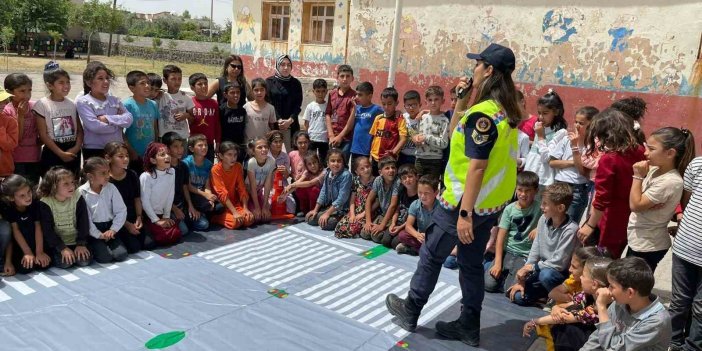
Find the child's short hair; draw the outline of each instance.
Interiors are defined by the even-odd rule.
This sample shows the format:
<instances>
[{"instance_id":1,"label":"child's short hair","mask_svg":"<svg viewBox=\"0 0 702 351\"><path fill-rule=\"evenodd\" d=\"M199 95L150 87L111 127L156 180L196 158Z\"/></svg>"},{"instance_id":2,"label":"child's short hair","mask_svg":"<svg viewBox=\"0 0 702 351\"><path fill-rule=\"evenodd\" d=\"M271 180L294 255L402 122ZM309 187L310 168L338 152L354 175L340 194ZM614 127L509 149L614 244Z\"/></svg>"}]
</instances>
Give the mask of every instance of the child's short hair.
<instances>
[{"instance_id":1,"label":"child's short hair","mask_svg":"<svg viewBox=\"0 0 702 351\"><path fill-rule=\"evenodd\" d=\"M608 257L594 257L589 259L585 263L585 268L589 271L592 278L595 281L602 287L608 287L609 283L607 279L608 269L609 265L614 261Z\"/></svg>"},{"instance_id":2,"label":"child's short hair","mask_svg":"<svg viewBox=\"0 0 702 351\"><path fill-rule=\"evenodd\" d=\"M162 81L163 83L162 77L155 73L147 73L147 76L151 86L154 87L155 87L160 89L162 86Z\"/></svg>"},{"instance_id":3,"label":"child's short hair","mask_svg":"<svg viewBox=\"0 0 702 351\"><path fill-rule=\"evenodd\" d=\"M581 115L585 116L588 121L591 121L595 115L599 114L599 110L595 107L591 106L585 106L580 108L576 111L576 115Z\"/></svg>"},{"instance_id":4,"label":"child's short hair","mask_svg":"<svg viewBox=\"0 0 702 351\"><path fill-rule=\"evenodd\" d=\"M399 94L397 90L393 87L388 87L383 90L381 94L381 98L385 99L387 98L391 98L395 101L397 102L398 100Z\"/></svg>"},{"instance_id":5,"label":"child's short hair","mask_svg":"<svg viewBox=\"0 0 702 351\"><path fill-rule=\"evenodd\" d=\"M384 167L390 166L396 167L396 161L393 157L389 156L384 156L386 157L381 158L378 165L378 167L381 171Z\"/></svg>"},{"instance_id":6,"label":"child's short hair","mask_svg":"<svg viewBox=\"0 0 702 351\"><path fill-rule=\"evenodd\" d=\"M564 183L555 183L546 187L543 193L543 197L547 199L556 205L564 205L566 210L568 209L573 199L572 191L569 185Z\"/></svg>"},{"instance_id":7,"label":"child's short hair","mask_svg":"<svg viewBox=\"0 0 702 351\"><path fill-rule=\"evenodd\" d=\"M414 164L410 163L406 163L401 165L398 170L398 176L401 177L408 174L412 174L417 175L417 172Z\"/></svg>"},{"instance_id":8,"label":"child's short hair","mask_svg":"<svg viewBox=\"0 0 702 351\"><path fill-rule=\"evenodd\" d=\"M313 89L321 89L319 88L327 89L328 85L327 86L327 81L324 79L315 79L313 82L313 86L312 84Z\"/></svg>"},{"instance_id":9,"label":"child's short hair","mask_svg":"<svg viewBox=\"0 0 702 351\"><path fill-rule=\"evenodd\" d=\"M607 272L608 278L622 286L623 289L633 288L641 297L646 297L650 295L655 283L654 275L649 265L642 258L636 257L626 257L612 262L609 266Z\"/></svg>"},{"instance_id":10,"label":"child's short hair","mask_svg":"<svg viewBox=\"0 0 702 351\"><path fill-rule=\"evenodd\" d=\"M435 175L429 174L425 174L420 177L418 181L418 184L430 186L434 191L438 191L439 187L439 180Z\"/></svg>"},{"instance_id":11,"label":"child's short hair","mask_svg":"<svg viewBox=\"0 0 702 351\"><path fill-rule=\"evenodd\" d=\"M234 150L238 154L240 150L239 146L236 144L230 141L224 141L218 145L218 153L220 154L224 154L229 151Z\"/></svg>"},{"instance_id":12,"label":"child's short hair","mask_svg":"<svg viewBox=\"0 0 702 351\"><path fill-rule=\"evenodd\" d=\"M129 87L133 87L137 85L139 81L146 78L148 82L148 77L145 72L136 70L127 73L126 78L126 82Z\"/></svg>"},{"instance_id":13,"label":"child's short hair","mask_svg":"<svg viewBox=\"0 0 702 351\"><path fill-rule=\"evenodd\" d=\"M435 96L443 98L444 97L444 93L443 89L439 86L435 85L433 85L428 87L425 93L425 98L429 98L431 96Z\"/></svg>"},{"instance_id":14,"label":"child's short hair","mask_svg":"<svg viewBox=\"0 0 702 351\"><path fill-rule=\"evenodd\" d=\"M239 89L241 92L241 86L238 82L234 81L226 84L223 89L224 93L226 94L232 89Z\"/></svg>"},{"instance_id":15,"label":"child's short hair","mask_svg":"<svg viewBox=\"0 0 702 351\"><path fill-rule=\"evenodd\" d=\"M590 258L600 257L611 258L611 254L605 247L595 246L585 246L577 248L574 252L574 256L581 262L587 262Z\"/></svg>"},{"instance_id":16,"label":"child's short hair","mask_svg":"<svg viewBox=\"0 0 702 351\"><path fill-rule=\"evenodd\" d=\"M165 66L164 67L162 71L163 79L166 80L169 78L169 75L174 74L181 74L182 76L182 71L179 67L175 65L170 64Z\"/></svg>"},{"instance_id":17,"label":"child's short hair","mask_svg":"<svg viewBox=\"0 0 702 351\"><path fill-rule=\"evenodd\" d=\"M69 170L61 166L55 166L50 168L47 172L42 178L38 188L38 195L41 197L51 197L55 195L58 189L59 182L66 177L70 177L75 178L75 174Z\"/></svg>"},{"instance_id":18,"label":"child's short hair","mask_svg":"<svg viewBox=\"0 0 702 351\"><path fill-rule=\"evenodd\" d=\"M351 66L346 64L341 64L343 65L339 65L337 69L337 75L341 74L342 73L348 73L352 75L354 74L353 70Z\"/></svg>"},{"instance_id":19,"label":"child's short hair","mask_svg":"<svg viewBox=\"0 0 702 351\"><path fill-rule=\"evenodd\" d=\"M196 85L198 81L205 80L207 83L208 79L207 76L203 73L195 73L189 76L189 85L192 87Z\"/></svg>"},{"instance_id":20,"label":"child's short hair","mask_svg":"<svg viewBox=\"0 0 702 351\"><path fill-rule=\"evenodd\" d=\"M407 102L409 100L414 100L421 101L421 98L419 92L415 90L410 90L406 92L405 92L403 96L403 102Z\"/></svg>"},{"instance_id":21,"label":"child's short hair","mask_svg":"<svg viewBox=\"0 0 702 351\"><path fill-rule=\"evenodd\" d=\"M30 78L26 74L22 73L11 73L5 77L4 84L4 89L11 92L13 90L25 85L32 86L32 82Z\"/></svg>"},{"instance_id":22,"label":"child's short hair","mask_svg":"<svg viewBox=\"0 0 702 351\"><path fill-rule=\"evenodd\" d=\"M370 163L370 158L367 156L360 156L353 159L353 165L352 163L354 174L358 169L358 168L361 164L362 161L366 161Z\"/></svg>"},{"instance_id":23,"label":"child's short hair","mask_svg":"<svg viewBox=\"0 0 702 351\"><path fill-rule=\"evenodd\" d=\"M167 146L167 147L171 147L174 143L180 141L181 143L185 145L186 144L186 140L176 132L171 131L164 134L161 138L161 142Z\"/></svg>"},{"instance_id":24,"label":"child's short hair","mask_svg":"<svg viewBox=\"0 0 702 351\"><path fill-rule=\"evenodd\" d=\"M205 142L207 145L207 138L202 134L193 134L195 135L191 135L188 139L188 147L191 148L195 147L195 145L199 142Z\"/></svg>"},{"instance_id":25,"label":"child's short hair","mask_svg":"<svg viewBox=\"0 0 702 351\"><path fill-rule=\"evenodd\" d=\"M367 94L373 94L374 90L372 83L368 82L361 82L356 86L355 90L362 93Z\"/></svg>"},{"instance_id":26,"label":"child's short hair","mask_svg":"<svg viewBox=\"0 0 702 351\"><path fill-rule=\"evenodd\" d=\"M539 178L537 174L533 172L529 171L524 171L517 174L517 180L516 182L517 186L526 187L531 188L538 189L539 185Z\"/></svg>"}]
</instances>

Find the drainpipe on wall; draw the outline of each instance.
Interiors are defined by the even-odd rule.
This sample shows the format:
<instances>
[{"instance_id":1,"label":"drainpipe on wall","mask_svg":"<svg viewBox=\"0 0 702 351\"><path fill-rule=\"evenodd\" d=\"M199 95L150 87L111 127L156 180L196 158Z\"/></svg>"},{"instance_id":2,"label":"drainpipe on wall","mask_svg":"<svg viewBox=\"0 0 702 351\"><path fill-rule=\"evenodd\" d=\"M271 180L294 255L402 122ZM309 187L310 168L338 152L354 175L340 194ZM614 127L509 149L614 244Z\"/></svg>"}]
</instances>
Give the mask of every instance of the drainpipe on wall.
<instances>
[{"instance_id":1,"label":"drainpipe on wall","mask_svg":"<svg viewBox=\"0 0 702 351\"><path fill-rule=\"evenodd\" d=\"M349 0L346 7L347 11L346 16L346 36L345 40L344 57L344 64L348 64L348 49L349 43L350 23L350 19L352 2L353 1Z\"/></svg>"},{"instance_id":2,"label":"drainpipe on wall","mask_svg":"<svg viewBox=\"0 0 702 351\"><path fill-rule=\"evenodd\" d=\"M230 35L230 54L235 54L234 49L234 39L235 27L237 15L235 7L235 0L232 0L232 29Z\"/></svg>"},{"instance_id":3,"label":"drainpipe on wall","mask_svg":"<svg viewBox=\"0 0 702 351\"><path fill-rule=\"evenodd\" d=\"M392 35L391 50L390 60L389 64L388 81L387 86L390 87L394 86L395 82L395 78L397 59L399 47L399 37L402 14L402 10L403 4L402 0L395 0L395 17Z\"/></svg>"}]
</instances>

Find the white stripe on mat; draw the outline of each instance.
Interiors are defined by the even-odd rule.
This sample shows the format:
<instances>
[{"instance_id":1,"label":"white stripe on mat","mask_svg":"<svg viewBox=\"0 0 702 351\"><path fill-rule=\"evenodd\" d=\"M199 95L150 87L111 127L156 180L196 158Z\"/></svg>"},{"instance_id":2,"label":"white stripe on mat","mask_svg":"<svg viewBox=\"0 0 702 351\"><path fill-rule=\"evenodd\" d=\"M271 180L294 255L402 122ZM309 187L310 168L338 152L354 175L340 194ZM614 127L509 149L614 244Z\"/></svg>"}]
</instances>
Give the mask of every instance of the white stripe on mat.
<instances>
[{"instance_id":1,"label":"white stripe on mat","mask_svg":"<svg viewBox=\"0 0 702 351\"><path fill-rule=\"evenodd\" d=\"M385 301L387 294L381 294L375 298L372 302L366 304L360 308L346 315L347 317L355 319L359 315L375 306L382 304L382 306L385 306ZM410 283L409 279L406 281L401 281L401 284L388 292L388 294L392 293L395 294L399 294L408 290Z\"/></svg>"},{"instance_id":2,"label":"white stripe on mat","mask_svg":"<svg viewBox=\"0 0 702 351\"><path fill-rule=\"evenodd\" d=\"M277 262L278 259L285 258L298 255L298 254L315 247L315 243L313 241L304 239L299 239L299 244L296 240L291 246L279 245L274 249L258 251L254 251L246 255L221 263L231 269L238 266L237 270L253 268L258 267L262 264L271 264Z\"/></svg>"},{"instance_id":3,"label":"white stripe on mat","mask_svg":"<svg viewBox=\"0 0 702 351\"><path fill-rule=\"evenodd\" d=\"M366 323L371 320L379 314L383 313L387 315L391 316L387 310L387 309L384 303L382 303L369 313L358 319L359 322ZM441 289L445 283L441 282L440 281L437 285L437 289Z\"/></svg>"},{"instance_id":4,"label":"white stripe on mat","mask_svg":"<svg viewBox=\"0 0 702 351\"><path fill-rule=\"evenodd\" d=\"M271 276L272 275L291 266L297 265L312 255L309 252L317 253L322 252L328 252L334 250L334 248L325 247L325 246L319 243L315 243L312 245L304 247L302 248L304 249L294 256L296 257L284 258L268 265L264 265L256 269L247 268L250 274L258 273L253 279L258 279L257 277L265 275Z\"/></svg>"},{"instance_id":5,"label":"white stripe on mat","mask_svg":"<svg viewBox=\"0 0 702 351\"><path fill-rule=\"evenodd\" d=\"M84 273L92 276L93 275L99 274L99 271L91 268L89 267L82 267L78 268L78 270Z\"/></svg>"},{"instance_id":6,"label":"white stripe on mat","mask_svg":"<svg viewBox=\"0 0 702 351\"><path fill-rule=\"evenodd\" d=\"M336 256L332 255L328 255L323 258L324 259L323 264L305 269L295 274L275 282L270 285L276 286L290 281L308 273L312 272L313 270L321 268L330 264L346 258L352 255L349 254L342 254L344 255Z\"/></svg>"},{"instance_id":7,"label":"white stripe on mat","mask_svg":"<svg viewBox=\"0 0 702 351\"><path fill-rule=\"evenodd\" d=\"M326 307L334 310L343 304L343 308L336 310L339 314L345 312L365 301L370 299L370 297L375 295L366 293L367 291L372 289L373 292L381 292L385 293L386 290L397 283L405 280L411 276L412 272L406 272L393 279L381 286L376 288L374 287L376 283L370 284L347 296ZM393 275L400 272L402 271L393 272ZM378 283L384 282L383 280L379 280ZM347 303L351 301L354 303Z\"/></svg>"},{"instance_id":8,"label":"white stripe on mat","mask_svg":"<svg viewBox=\"0 0 702 351\"><path fill-rule=\"evenodd\" d=\"M321 240L334 245L345 248L354 252L359 253L364 251L368 249L363 247L358 247L348 243L342 242L341 239L334 239L326 237L322 235L309 233L295 227L288 227L288 229L295 231L301 234L314 237L315 240Z\"/></svg>"},{"instance_id":9,"label":"white stripe on mat","mask_svg":"<svg viewBox=\"0 0 702 351\"><path fill-rule=\"evenodd\" d=\"M332 278L324 281L318 284L304 290L295 295L303 296L315 291L316 290L332 283L343 278L348 275L365 268L370 265L382 264L372 260L368 260L367 262L361 265L348 270L343 273Z\"/></svg>"},{"instance_id":10,"label":"white stripe on mat","mask_svg":"<svg viewBox=\"0 0 702 351\"><path fill-rule=\"evenodd\" d=\"M80 279L79 277L65 270L52 267L53 268L49 268L49 271L69 282L72 282Z\"/></svg>"},{"instance_id":11,"label":"white stripe on mat","mask_svg":"<svg viewBox=\"0 0 702 351\"><path fill-rule=\"evenodd\" d=\"M48 288L59 285L58 284L58 283L48 277L48 276L41 272L35 272L28 275L33 279L33 280L42 285Z\"/></svg>"},{"instance_id":12,"label":"white stripe on mat","mask_svg":"<svg viewBox=\"0 0 702 351\"><path fill-rule=\"evenodd\" d=\"M369 281L373 282L378 281L382 282L383 280L391 277L400 272L391 266L388 266L383 269L372 273L365 274L363 278L357 281L352 284L345 286L332 294L326 296L320 300L315 303L321 304L325 304L330 301L352 291L358 291L365 283ZM327 306L327 308L332 308L331 306Z\"/></svg>"},{"instance_id":13,"label":"white stripe on mat","mask_svg":"<svg viewBox=\"0 0 702 351\"><path fill-rule=\"evenodd\" d=\"M331 257L334 255L340 255L339 251L331 247L329 247L323 250L319 250L311 254L305 256L301 259L287 264L282 267L280 267L274 271L266 272L269 278L265 278L270 280L275 279L279 279L294 273L298 269L301 267L306 267L311 265L317 262L322 262L323 258ZM265 279L261 281L265 282ZM281 270L286 270L282 272Z\"/></svg>"},{"instance_id":14,"label":"white stripe on mat","mask_svg":"<svg viewBox=\"0 0 702 351\"><path fill-rule=\"evenodd\" d=\"M12 299L12 298L1 290L0 291L0 302L2 302L7 301Z\"/></svg>"},{"instance_id":15,"label":"white stripe on mat","mask_svg":"<svg viewBox=\"0 0 702 351\"><path fill-rule=\"evenodd\" d=\"M313 301L319 297L327 294L346 285L349 281L353 281L373 272L374 271L381 268L386 267L386 265L382 263L374 261L369 261L376 263L366 269L358 270L357 268L361 267L366 268L363 266L359 266L349 271L339 275L320 284L319 283L320 288L325 286L328 283L336 281L343 277L344 279L321 290L315 291L317 292L305 298L308 300ZM355 271L359 271L349 277L345 277L349 274Z\"/></svg>"},{"instance_id":16,"label":"white stripe on mat","mask_svg":"<svg viewBox=\"0 0 702 351\"><path fill-rule=\"evenodd\" d=\"M119 268L120 267L116 264L108 263L96 263L100 266L107 269L112 270Z\"/></svg>"},{"instance_id":17,"label":"white stripe on mat","mask_svg":"<svg viewBox=\"0 0 702 351\"><path fill-rule=\"evenodd\" d=\"M268 245L262 246L251 250L251 251L232 254L227 256L222 256L221 258L211 261L221 265L226 266L237 263L254 261L258 258L263 257L270 257L275 253L281 253L285 252L290 248L297 248L302 244L311 243L312 241L303 238L298 237L288 240L284 244L279 242L273 242ZM226 261L219 260L224 257Z\"/></svg>"},{"instance_id":18,"label":"white stripe on mat","mask_svg":"<svg viewBox=\"0 0 702 351\"><path fill-rule=\"evenodd\" d=\"M35 292L35 290L31 288L26 284L24 282L20 281L15 277L6 277L2 280L6 285L14 289L19 292L23 295L27 295L31 294Z\"/></svg>"},{"instance_id":19,"label":"white stripe on mat","mask_svg":"<svg viewBox=\"0 0 702 351\"><path fill-rule=\"evenodd\" d=\"M240 246L243 244L251 242L257 242L261 240L275 235L284 231L282 229L278 229L271 232L260 235L255 237L230 244L223 246L210 250L201 252L196 255L200 257L217 254L216 253Z\"/></svg>"},{"instance_id":20,"label":"white stripe on mat","mask_svg":"<svg viewBox=\"0 0 702 351\"><path fill-rule=\"evenodd\" d=\"M206 256L205 259L211 260L212 262L219 263L243 253L255 252L265 249L263 248L277 247L281 246L281 241L286 242L301 240L298 235L285 235L278 237L272 237L268 240L259 242L255 245L250 245L242 246L218 253L217 255Z\"/></svg>"}]
</instances>

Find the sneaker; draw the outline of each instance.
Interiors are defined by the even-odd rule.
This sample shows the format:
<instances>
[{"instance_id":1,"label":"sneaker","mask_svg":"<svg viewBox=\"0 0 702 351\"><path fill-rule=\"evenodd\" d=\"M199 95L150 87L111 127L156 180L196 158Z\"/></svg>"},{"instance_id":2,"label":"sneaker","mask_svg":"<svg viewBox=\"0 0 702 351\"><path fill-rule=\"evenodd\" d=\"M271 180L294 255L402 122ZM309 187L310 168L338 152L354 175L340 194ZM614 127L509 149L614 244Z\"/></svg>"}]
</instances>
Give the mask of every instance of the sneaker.
<instances>
[{"instance_id":1,"label":"sneaker","mask_svg":"<svg viewBox=\"0 0 702 351\"><path fill-rule=\"evenodd\" d=\"M405 254L415 256L419 255L418 254L415 249L406 245L402 243L400 243L396 248L397 253L400 254Z\"/></svg>"},{"instance_id":2,"label":"sneaker","mask_svg":"<svg viewBox=\"0 0 702 351\"><path fill-rule=\"evenodd\" d=\"M476 328L471 328L465 325L459 320L449 322L437 321L436 326L437 333L447 338L455 340L459 340L464 343L471 346L476 347L479 345L480 335L480 330L479 326Z\"/></svg>"},{"instance_id":3,"label":"sneaker","mask_svg":"<svg viewBox=\"0 0 702 351\"><path fill-rule=\"evenodd\" d=\"M553 307L557 303L552 299L550 297L543 307L542 310L546 312L551 312Z\"/></svg>"},{"instance_id":4,"label":"sneaker","mask_svg":"<svg viewBox=\"0 0 702 351\"><path fill-rule=\"evenodd\" d=\"M401 298L394 294L388 294L385 301L387 309L392 315L396 317L399 326L408 331L413 332L416 330L417 325L418 315L414 315L410 313L407 309L405 305L405 300Z\"/></svg>"},{"instance_id":5,"label":"sneaker","mask_svg":"<svg viewBox=\"0 0 702 351\"><path fill-rule=\"evenodd\" d=\"M458 265L456 256L450 255L449 255L443 264L444 267L450 269L454 270L458 268Z\"/></svg>"},{"instance_id":6,"label":"sneaker","mask_svg":"<svg viewBox=\"0 0 702 351\"><path fill-rule=\"evenodd\" d=\"M301 212L298 212L296 215L296 217L301 218L305 218L305 213Z\"/></svg>"}]
</instances>

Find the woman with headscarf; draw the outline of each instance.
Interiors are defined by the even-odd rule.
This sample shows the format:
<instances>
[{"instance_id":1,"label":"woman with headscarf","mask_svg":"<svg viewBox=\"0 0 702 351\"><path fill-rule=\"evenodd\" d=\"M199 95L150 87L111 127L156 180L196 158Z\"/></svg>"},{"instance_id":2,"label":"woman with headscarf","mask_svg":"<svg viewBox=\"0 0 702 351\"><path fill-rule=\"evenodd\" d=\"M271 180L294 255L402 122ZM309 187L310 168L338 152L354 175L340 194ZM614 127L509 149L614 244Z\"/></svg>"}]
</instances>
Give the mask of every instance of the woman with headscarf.
<instances>
[{"instance_id":1,"label":"woman with headscarf","mask_svg":"<svg viewBox=\"0 0 702 351\"><path fill-rule=\"evenodd\" d=\"M291 75L292 67L292 62L288 55L285 54L278 57L276 61L275 75L266 79L268 90L268 95L270 102L275 108L277 120L277 128L284 134L284 142L287 150L291 150L291 136L300 129L298 120L298 116L301 111L301 106L303 99L303 95L302 86L299 80Z\"/></svg>"},{"instance_id":2,"label":"woman with headscarf","mask_svg":"<svg viewBox=\"0 0 702 351\"><path fill-rule=\"evenodd\" d=\"M238 107L242 109L247 100L253 100L253 96L251 87L245 77L243 62L240 56L236 55L231 55L225 59L222 74L219 78L211 83L208 90L208 99L216 95L218 105L220 106L227 101L225 91L226 86L233 82L237 82L241 88L241 92Z\"/></svg>"}]
</instances>

